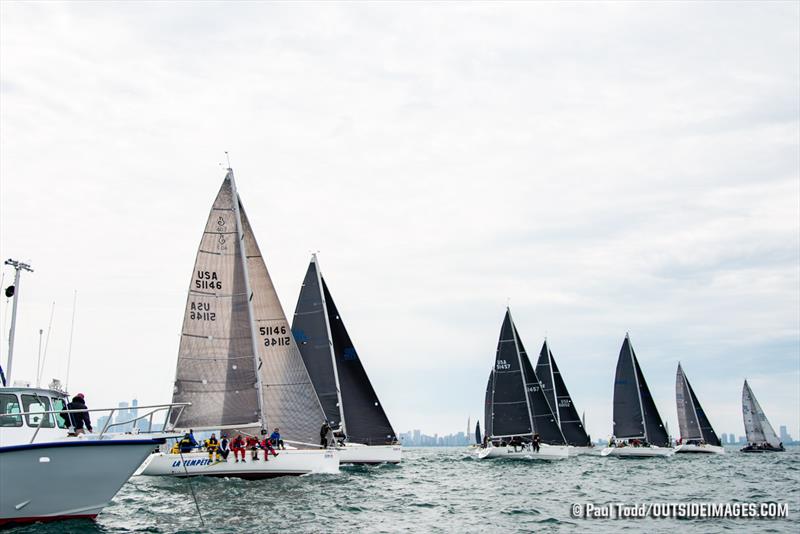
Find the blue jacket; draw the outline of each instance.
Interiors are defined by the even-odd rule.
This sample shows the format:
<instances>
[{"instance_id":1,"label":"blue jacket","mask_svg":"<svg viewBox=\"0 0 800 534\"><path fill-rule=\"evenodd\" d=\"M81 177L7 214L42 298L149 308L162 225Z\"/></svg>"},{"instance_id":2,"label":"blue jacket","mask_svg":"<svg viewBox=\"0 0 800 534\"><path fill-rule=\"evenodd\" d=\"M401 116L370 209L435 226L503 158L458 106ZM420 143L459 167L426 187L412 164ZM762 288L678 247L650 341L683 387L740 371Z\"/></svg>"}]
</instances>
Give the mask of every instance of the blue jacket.
<instances>
[{"instance_id":1,"label":"blue jacket","mask_svg":"<svg viewBox=\"0 0 800 534\"><path fill-rule=\"evenodd\" d=\"M281 438L279 433L277 432L273 432L270 436L270 440L271 440L273 444L277 444L280 440Z\"/></svg>"}]
</instances>

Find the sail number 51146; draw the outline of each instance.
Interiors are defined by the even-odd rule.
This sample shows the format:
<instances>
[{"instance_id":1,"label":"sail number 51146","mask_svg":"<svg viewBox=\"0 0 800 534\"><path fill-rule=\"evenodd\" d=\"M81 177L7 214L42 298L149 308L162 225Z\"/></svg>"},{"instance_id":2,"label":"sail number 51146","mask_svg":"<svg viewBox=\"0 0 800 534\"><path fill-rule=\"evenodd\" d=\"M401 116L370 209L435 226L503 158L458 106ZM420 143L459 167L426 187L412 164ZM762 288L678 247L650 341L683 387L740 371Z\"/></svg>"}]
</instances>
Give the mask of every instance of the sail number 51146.
<instances>
[{"instance_id":1,"label":"sail number 51146","mask_svg":"<svg viewBox=\"0 0 800 534\"><path fill-rule=\"evenodd\" d=\"M268 347L273 346L286 346L290 345L290 337L286 335L288 331L286 326L277 326L273 327L269 326L263 327L262 325L259 329L260 336L263 336L264 346Z\"/></svg>"}]
</instances>

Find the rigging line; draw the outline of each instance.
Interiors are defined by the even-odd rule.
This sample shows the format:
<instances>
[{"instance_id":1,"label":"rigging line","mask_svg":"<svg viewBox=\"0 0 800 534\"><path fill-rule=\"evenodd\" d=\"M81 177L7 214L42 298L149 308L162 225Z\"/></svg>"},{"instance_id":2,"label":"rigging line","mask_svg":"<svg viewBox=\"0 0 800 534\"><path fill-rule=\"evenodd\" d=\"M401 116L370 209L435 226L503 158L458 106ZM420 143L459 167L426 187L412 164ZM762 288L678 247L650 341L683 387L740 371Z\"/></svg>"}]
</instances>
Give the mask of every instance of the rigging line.
<instances>
[{"instance_id":1,"label":"rigging line","mask_svg":"<svg viewBox=\"0 0 800 534\"><path fill-rule=\"evenodd\" d=\"M43 374L49 345L49 340L53 321L55 305L56 303L54 300L51 307L51 313L46 336L45 341L44 350L42 356L41 367L38 375L37 376L37 386L41 383L41 379Z\"/></svg>"},{"instance_id":2,"label":"rigging line","mask_svg":"<svg viewBox=\"0 0 800 534\"><path fill-rule=\"evenodd\" d=\"M77 295L77 290L74 290L73 303L72 315L70 332L68 348L67 363L65 383L64 388L65 391L69 391L68 387L69 385L70 368L71 360L71 355L73 339L73 335L75 322L76 305Z\"/></svg>"},{"instance_id":3,"label":"rigging line","mask_svg":"<svg viewBox=\"0 0 800 534\"><path fill-rule=\"evenodd\" d=\"M189 476L187 467L184 459L182 450L179 449L179 454L181 458L181 462L184 468L184 469L193 499L200 521L202 527L204 528L205 524L194 488L191 477Z\"/></svg>"}]
</instances>

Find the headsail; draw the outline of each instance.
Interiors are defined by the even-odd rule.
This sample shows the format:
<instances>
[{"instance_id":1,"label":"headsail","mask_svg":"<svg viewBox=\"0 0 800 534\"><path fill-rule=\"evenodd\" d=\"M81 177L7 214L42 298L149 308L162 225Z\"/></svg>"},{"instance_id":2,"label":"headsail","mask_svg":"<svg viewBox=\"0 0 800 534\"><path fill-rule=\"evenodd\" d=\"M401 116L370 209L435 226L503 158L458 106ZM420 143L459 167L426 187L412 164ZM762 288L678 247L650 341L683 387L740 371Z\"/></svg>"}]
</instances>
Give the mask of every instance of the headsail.
<instances>
[{"instance_id":1,"label":"headsail","mask_svg":"<svg viewBox=\"0 0 800 534\"><path fill-rule=\"evenodd\" d=\"M495 372L491 371L488 379L485 396L484 415L485 433L487 437L493 435L492 422L492 403L493 395L494 373Z\"/></svg>"},{"instance_id":2,"label":"headsail","mask_svg":"<svg viewBox=\"0 0 800 534\"><path fill-rule=\"evenodd\" d=\"M341 419L343 430L350 441L372 445L392 443L396 441L396 435L377 396L346 329L324 279L319 271L316 256L311 259L305 282L312 276L317 278L317 283L304 283L298 303L293 326L294 335L301 343L301 352L311 371L315 386L320 378L320 392L332 401L338 389L339 406L333 407L327 401L326 414L331 418ZM328 365L325 361L325 350L318 349L326 345L328 349L327 354L328 361L333 358L334 365ZM324 334L324 338L317 337Z\"/></svg>"},{"instance_id":3,"label":"headsail","mask_svg":"<svg viewBox=\"0 0 800 534\"><path fill-rule=\"evenodd\" d=\"M182 427L257 427L277 426L288 439L305 442L314 442L324 415L294 340L235 187L233 173L229 170L213 205L198 252L187 301L177 367L173 402L191 402L179 420Z\"/></svg>"},{"instance_id":4,"label":"headsail","mask_svg":"<svg viewBox=\"0 0 800 534\"><path fill-rule=\"evenodd\" d=\"M618 360L615 379L613 415L614 421L614 434L617 438L628 439L643 439L653 445L669 447L669 438L654 402L634 352L628 335L626 335Z\"/></svg>"},{"instance_id":5,"label":"headsail","mask_svg":"<svg viewBox=\"0 0 800 534\"><path fill-rule=\"evenodd\" d=\"M521 339L512 320L512 325L522 361L530 407L534 432L540 435L542 442L553 445L567 445L566 441L560 428L552 407L545 396L542 383L534 370L525 350Z\"/></svg>"},{"instance_id":6,"label":"headsail","mask_svg":"<svg viewBox=\"0 0 800 534\"><path fill-rule=\"evenodd\" d=\"M742 400L744 424L748 443L753 444L760 444L767 443L773 447L779 447L781 443L773 428L767 419L760 405L754 395L746 380L744 381Z\"/></svg>"},{"instance_id":7,"label":"headsail","mask_svg":"<svg viewBox=\"0 0 800 534\"><path fill-rule=\"evenodd\" d=\"M582 421L579 417L565 383L555 361L547 341L545 339L536 367L536 372L543 385L543 389L549 401L565 439L568 444L575 446L587 446L591 444Z\"/></svg>"},{"instance_id":8,"label":"headsail","mask_svg":"<svg viewBox=\"0 0 800 534\"><path fill-rule=\"evenodd\" d=\"M701 439L710 445L721 446L721 443L697 398L680 364L679 363L676 376L676 396L678 411L678 417L680 433L683 439Z\"/></svg>"},{"instance_id":9,"label":"headsail","mask_svg":"<svg viewBox=\"0 0 800 534\"><path fill-rule=\"evenodd\" d=\"M476 444L480 445L482 442L482 438L480 426L480 422L476 420L475 435Z\"/></svg>"}]
</instances>

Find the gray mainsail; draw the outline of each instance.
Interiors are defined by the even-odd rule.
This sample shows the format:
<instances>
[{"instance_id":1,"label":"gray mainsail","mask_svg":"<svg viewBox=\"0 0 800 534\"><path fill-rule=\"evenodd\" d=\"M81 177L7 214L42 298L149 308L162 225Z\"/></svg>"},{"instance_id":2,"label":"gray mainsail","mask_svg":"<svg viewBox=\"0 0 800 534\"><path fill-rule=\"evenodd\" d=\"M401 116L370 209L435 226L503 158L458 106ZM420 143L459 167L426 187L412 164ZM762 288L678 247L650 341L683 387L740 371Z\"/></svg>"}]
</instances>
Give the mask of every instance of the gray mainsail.
<instances>
[{"instance_id":1,"label":"gray mainsail","mask_svg":"<svg viewBox=\"0 0 800 534\"><path fill-rule=\"evenodd\" d=\"M574 446L591 446L590 440L579 416L546 339L539 356L536 368L536 373L542 383L543 389L567 443Z\"/></svg>"},{"instance_id":2,"label":"gray mainsail","mask_svg":"<svg viewBox=\"0 0 800 534\"><path fill-rule=\"evenodd\" d=\"M614 436L621 439L642 439L653 445L665 447L669 447L669 438L654 402L634 352L628 335L626 334L617 363L614 392L613 413Z\"/></svg>"},{"instance_id":3,"label":"gray mainsail","mask_svg":"<svg viewBox=\"0 0 800 534\"><path fill-rule=\"evenodd\" d=\"M325 281L320 272L315 254L310 263L306 276L306 282L301 290L293 324L294 337L299 340L301 353L309 369L316 388L319 382L320 393L326 396L326 414L331 421L341 421L341 429L350 441L372 445L382 445L396 442L396 435L377 396L347 331ZM338 404L331 406L332 401L338 397ZM316 283L309 281L312 277L316 278Z\"/></svg>"},{"instance_id":4,"label":"gray mainsail","mask_svg":"<svg viewBox=\"0 0 800 534\"><path fill-rule=\"evenodd\" d=\"M760 405L754 395L746 380L743 387L742 400L744 424L748 443L754 445L767 443L773 447L779 447L781 443L773 428L767 419Z\"/></svg>"},{"instance_id":5,"label":"gray mainsail","mask_svg":"<svg viewBox=\"0 0 800 534\"><path fill-rule=\"evenodd\" d=\"M294 340L235 187L233 173L229 168L210 213L198 252L187 300L177 366L173 402L190 402L179 422L185 428L258 427L276 426L287 439L314 443L324 415Z\"/></svg>"},{"instance_id":6,"label":"gray mainsail","mask_svg":"<svg viewBox=\"0 0 800 534\"><path fill-rule=\"evenodd\" d=\"M679 362L676 377L676 396L680 434L683 439L701 439L710 445L721 446L721 442L713 429Z\"/></svg>"}]
</instances>

